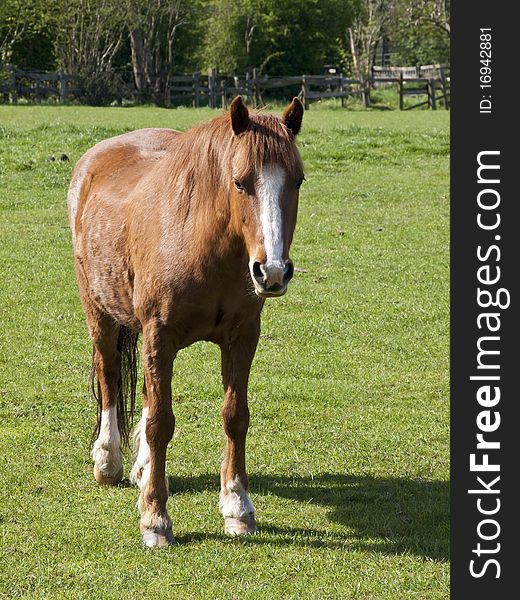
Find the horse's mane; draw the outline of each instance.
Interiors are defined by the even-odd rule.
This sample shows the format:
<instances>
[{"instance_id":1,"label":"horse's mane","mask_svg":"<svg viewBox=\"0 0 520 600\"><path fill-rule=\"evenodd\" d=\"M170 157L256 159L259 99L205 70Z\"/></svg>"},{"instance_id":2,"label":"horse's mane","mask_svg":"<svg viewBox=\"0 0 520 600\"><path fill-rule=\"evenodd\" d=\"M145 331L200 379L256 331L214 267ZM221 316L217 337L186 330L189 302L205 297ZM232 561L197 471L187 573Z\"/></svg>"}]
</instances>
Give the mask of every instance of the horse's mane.
<instances>
[{"instance_id":1,"label":"horse's mane","mask_svg":"<svg viewBox=\"0 0 520 600\"><path fill-rule=\"evenodd\" d=\"M177 174L185 176L189 174L195 178L203 177L209 183L228 186L232 177L241 178L253 170L257 171L265 164L276 163L290 172L303 171L301 159L295 144L294 135L276 116L264 114L250 113L250 122L248 128L238 136L233 134L228 113L217 117L207 123L194 127L175 138L170 155L170 174L173 179L177 179Z\"/></svg>"}]
</instances>

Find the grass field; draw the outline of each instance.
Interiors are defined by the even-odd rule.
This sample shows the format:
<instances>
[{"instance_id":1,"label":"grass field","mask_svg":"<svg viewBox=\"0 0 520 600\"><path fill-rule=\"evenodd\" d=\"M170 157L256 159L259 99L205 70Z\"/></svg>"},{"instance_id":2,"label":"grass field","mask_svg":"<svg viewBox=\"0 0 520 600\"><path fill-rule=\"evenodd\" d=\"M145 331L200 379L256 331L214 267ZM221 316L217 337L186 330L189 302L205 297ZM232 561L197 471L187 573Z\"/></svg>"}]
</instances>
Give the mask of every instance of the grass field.
<instances>
[{"instance_id":1,"label":"grass field","mask_svg":"<svg viewBox=\"0 0 520 600\"><path fill-rule=\"evenodd\" d=\"M449 114L442 112L353 112L312 108L305 116L300 141L308 181L302 186L300 216L291 257L299 268L286 297L266 302L262 334L250 383L251 427L247 445L252 496L261 533L246 539L226 539L218 509L218 475L224 440L220 422L221 391L218 348L200 343L181 353L175 364L173 388L177 428L167 456L172 494L168 505L179 547L143 551L138 530L137 490L124 481L118 488L100 488L94 483L88 449L96 409L86 390L91 350L75 283L65 200L72 165L89 146L102 139L130 129L154 125L184 129L216 114L208 109L0 107L0 598L140 598L269 599L283 598L387 600L448 598L449 590L448 239ZM47 160L67 153L69 162Z\"/></svg>"}]
</instances>

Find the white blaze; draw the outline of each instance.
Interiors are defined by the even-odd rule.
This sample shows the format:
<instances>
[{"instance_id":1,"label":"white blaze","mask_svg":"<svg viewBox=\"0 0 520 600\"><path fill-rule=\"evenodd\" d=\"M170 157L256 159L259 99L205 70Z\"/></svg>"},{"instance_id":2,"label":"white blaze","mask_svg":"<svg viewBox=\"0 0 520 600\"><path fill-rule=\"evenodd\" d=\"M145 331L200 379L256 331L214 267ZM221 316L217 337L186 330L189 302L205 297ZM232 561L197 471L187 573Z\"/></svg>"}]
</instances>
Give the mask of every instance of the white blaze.
<instances>
[{"instance_id":1,"label":"white blaze","mask_svg":"<svg viewBox=\"0 0 520 600\"><path fill-rule=\"evenodd\" d=\"M264 245L267 257L266 264L273 264L283 269L283 240L282 217L280 202L281 196L285 182L286 174L283 168L277 165L269 165L262 168L259 177L259 196L261 207L261 223L264 241Z\"/></svg>"}]
</instances>

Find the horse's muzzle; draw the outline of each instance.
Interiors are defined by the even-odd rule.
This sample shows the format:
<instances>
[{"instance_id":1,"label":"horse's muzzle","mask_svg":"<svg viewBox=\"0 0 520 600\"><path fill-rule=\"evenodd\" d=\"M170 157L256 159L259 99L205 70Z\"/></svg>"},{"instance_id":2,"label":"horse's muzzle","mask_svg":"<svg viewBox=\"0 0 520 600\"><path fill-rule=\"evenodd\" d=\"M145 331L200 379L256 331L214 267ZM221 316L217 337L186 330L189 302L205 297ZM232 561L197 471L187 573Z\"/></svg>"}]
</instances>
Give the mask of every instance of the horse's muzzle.
<instances>
[{"instance_id":1,"label":"horse's muzzle","mask_svg":"<svg viewBox=\"0 0 520 600\"><path fill-rule=\"evenodd\" d=\"M256 294L261 297L271 297L282 296L287 290L288 283L292 279L294 272L294 266L291 260L286 260L285 263L278 261L269 261L262 263L255 261L252 265L251 272Z\"/></svg>"}]
</instances>

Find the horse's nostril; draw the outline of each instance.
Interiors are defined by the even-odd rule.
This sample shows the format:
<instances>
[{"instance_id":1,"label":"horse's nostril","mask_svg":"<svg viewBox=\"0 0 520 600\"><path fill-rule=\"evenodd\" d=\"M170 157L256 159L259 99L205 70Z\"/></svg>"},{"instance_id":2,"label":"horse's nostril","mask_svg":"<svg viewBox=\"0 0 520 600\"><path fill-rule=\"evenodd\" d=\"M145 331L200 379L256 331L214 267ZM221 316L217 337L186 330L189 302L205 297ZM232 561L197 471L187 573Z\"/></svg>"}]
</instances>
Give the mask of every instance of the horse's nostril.
<instances>
[{"instance_id":1,"label":"horse's nostril","mask_svg":"<svg viewBox=\"0 0 520 600\"><path fill-rule=\"evenodd\" d=\"M261 263L257 261L253 262L251 270L252 276L257 284L262 288L274 293L285 288L294 275L294 266L291 260L287 260L283 265L280 260L276 263Z\"/></svg>"},{"instance_id":2,"label":"horse's nostril","mask_svg":"<svg viewBox=\"0 0 520 600\"><path fill-rule=\"evenodd\" d=\"M253 274L255 278L259 283L263 283L265 279L265 276L261 269L261 264L258 262L254 262L253 265Z\"/></svg>"},{"instance_id":3,"label":"horse's nostril","mask_svg":"<svg viewBox=\"0 0 520 600\"><path fill-rule=\"evenodd\" d=\"M286 262L284 275L283 280L284 283L288 283L292 278L294 274L294 267L293 263L290 260Z\"/></svg>"}]
</instances>

